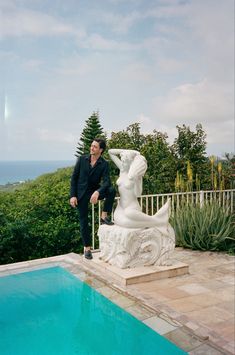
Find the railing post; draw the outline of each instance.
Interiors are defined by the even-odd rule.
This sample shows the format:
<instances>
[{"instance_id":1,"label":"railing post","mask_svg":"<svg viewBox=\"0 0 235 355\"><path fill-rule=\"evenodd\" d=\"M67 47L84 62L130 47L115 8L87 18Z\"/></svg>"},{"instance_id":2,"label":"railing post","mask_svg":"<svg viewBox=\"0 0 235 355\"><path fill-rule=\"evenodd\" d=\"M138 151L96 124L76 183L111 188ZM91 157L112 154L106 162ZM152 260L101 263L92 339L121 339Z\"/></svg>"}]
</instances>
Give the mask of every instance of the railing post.
<instances>
[{"instance_id":1,"label":"railing post","mask_svg":"<svg viewBox=\"0 0 235 355\"><path fill-rule=\"evenodd\" d=\"M92 247L94 250L95 246L95 215L94 204L92 204Z\"/></svg>"},{"instance_id":2,"label":"railing post","mask_svg":"<svg viewBox=\"0 0 235 355\"><path fill-rule=\"evenodd\" d=\"M200 208L202 208L204 204L204 192L202 191L200 191L200 195L198 196L200 196L199 201L200 199Z\"/></svg>"}]
</instances>

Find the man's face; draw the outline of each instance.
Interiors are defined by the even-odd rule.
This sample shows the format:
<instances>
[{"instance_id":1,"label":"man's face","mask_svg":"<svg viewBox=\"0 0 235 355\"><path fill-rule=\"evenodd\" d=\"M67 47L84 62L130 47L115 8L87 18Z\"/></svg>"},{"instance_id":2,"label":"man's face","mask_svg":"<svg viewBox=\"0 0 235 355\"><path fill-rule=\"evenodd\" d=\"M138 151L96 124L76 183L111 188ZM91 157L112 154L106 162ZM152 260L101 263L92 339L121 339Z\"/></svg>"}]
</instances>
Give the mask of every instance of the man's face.
<instances>
[{"instance_id":1,"label":"man's face","mask_svg":"<svg viewBox=\"0 0 235 355\"><path fill-rule=\"evenodd\" d=\"M93 141L90 148L90 154L96 156L100 156L102 152L102 149L100 147L98 142L94 141Z\"/></svg>"}]
</instances>

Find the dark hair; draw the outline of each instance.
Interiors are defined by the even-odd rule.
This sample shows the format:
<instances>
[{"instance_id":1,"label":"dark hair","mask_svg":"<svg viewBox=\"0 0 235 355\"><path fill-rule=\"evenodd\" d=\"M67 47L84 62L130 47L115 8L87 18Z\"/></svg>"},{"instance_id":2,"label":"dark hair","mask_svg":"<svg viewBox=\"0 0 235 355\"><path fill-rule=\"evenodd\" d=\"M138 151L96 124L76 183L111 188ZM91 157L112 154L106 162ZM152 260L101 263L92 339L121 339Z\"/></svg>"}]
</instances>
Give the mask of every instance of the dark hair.
<instances>
[{"instance_id":1,"label":"dark hair","mask_svg":"<svg viewBox=\"0 0 235 355\"><path fill-rule=\"evenodd\" d=\"M99 145L100 149L102 149L102 153L101 153L102 155L106 148L106 143L104 139L100 138L94 138L93 141L95 141L100 144Z\"/></svg>"}]
</instances>

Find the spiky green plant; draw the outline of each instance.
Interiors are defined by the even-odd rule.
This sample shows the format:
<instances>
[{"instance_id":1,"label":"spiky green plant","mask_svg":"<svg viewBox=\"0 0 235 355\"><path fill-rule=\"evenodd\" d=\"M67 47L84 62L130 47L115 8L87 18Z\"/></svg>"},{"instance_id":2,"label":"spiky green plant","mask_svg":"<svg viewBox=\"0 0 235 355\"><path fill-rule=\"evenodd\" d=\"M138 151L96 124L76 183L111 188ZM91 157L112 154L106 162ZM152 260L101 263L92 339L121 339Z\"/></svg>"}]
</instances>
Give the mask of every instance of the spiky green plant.
<instances>
[{"instance_id":1,"label":"spiky green plant","mask_svg":"<svg viewBox=\"0 0 235 355\"><path fill-rule=\"evenodd\" d=\"M176 234L176 245L193 249L205 250L222 251L235 252L235 219L231 212L218 205L217 203L206 203L203 207L188 205L183 206L177 210L171 220L171 222Z\"/></svg>"},{"instance_id":2,"label":"spiky green plant","mask_svg":"<svg viewBox=\"0 0 235 355\"><path fill-rule=\"evenodd\" d=\"M193 172L192 167L189 160L188 162L187 160L187 182L186 186L187 188L187 192L192 191L193 185Z\"/></svg>"},{"instance_id":3,"label":"spiky green plant","mask_svg":"<svg viewBox=\"0 0 235 355\"><path fill-rule=\"evenodd\" d=\"M177 173L175 181L175 191L177 192L181 192L185 191L185 186L186 184L182 175L183 174L178 173L180 172L178 170Z\"/></svg>"},{"instance_id":4,"label":"spiky green plant","mask_svg":"<svg viewBox=\"0 0 235 355\"><path fill-rule=\"evenodd\" d=\"M213 190L214 187L214 166L216 157L212 155L210 158L209 156L209 158L211 165L211 186Z\"/></svg>"}]
</instances>

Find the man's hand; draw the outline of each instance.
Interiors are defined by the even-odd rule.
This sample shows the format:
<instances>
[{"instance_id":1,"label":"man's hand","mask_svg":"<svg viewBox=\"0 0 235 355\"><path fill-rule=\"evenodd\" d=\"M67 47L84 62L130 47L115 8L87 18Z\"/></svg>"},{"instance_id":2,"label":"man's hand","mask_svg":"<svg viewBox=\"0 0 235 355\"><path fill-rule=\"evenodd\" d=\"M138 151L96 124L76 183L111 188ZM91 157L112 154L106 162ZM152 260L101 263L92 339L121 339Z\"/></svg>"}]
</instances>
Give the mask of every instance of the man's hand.
<instances>
[{"instance_id":1,"label":"man's hand","mask_svg":"<svg viewBox=\"0 0 235 355\"><path fill-rule=\"evenodd\" d=\"M92 204L96 204L98 201L99 196L99 192L97 191L95 191L92 195L90 199L90 201Z\"/></svg>"},{"instance_id":2,"label":"man's hand","mask_svg":"<svg viewBox=\"0 0 235 355\"><path fill-rule=\"evenodd\" d=\"M76 197L72 197L71 199L70 197L70 205L74 208L77 206L78 202Z\"/></svg>"}]
</instances>

